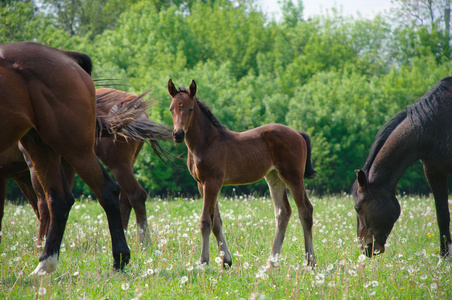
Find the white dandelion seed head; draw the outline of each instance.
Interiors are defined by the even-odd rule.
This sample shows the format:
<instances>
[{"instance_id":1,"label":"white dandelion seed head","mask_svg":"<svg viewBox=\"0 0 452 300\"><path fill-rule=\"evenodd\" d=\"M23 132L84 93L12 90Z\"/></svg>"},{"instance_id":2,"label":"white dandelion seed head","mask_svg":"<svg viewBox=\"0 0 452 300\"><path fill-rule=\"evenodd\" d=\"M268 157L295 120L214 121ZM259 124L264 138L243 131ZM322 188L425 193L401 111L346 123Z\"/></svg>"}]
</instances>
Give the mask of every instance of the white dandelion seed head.
<instances>
[{"instance_id":1,"label":"white dandelion seed head","mask_svg":"<svg viewBox=\"0 0 452 300\"><path fill-rule=\"evenodd\" d=\"M366 257L364 254L360 254L362 255L359 255L358 260L359 263L363 263L365 261Z\"/></svg>"},{"instance_id":2,"label":"white dandelion seed head","mask_svg":"<svg viewBox=\"0 0 452 300\"><path fill-rule=\"evenodd\" d=\"M180 284L186 284L184 283L188 282L188 277L187 276L183 276L182 278L181 276L180 282L179 280Z\"/></svg>"},{"instance_id":3,"label":"white dandelion seed head","mask_svg":"<svg viewBox=\"0 0 452 300\"><path fill-rule=\"evenodd\" d=\"M154 255L158 257L162 256L162 252L159 250L155 250Z\"/></svg>"},{"instance_id":4,"label":"white dandelion seed head","mask_svg":"<svg viewBox=\"0 0 452 300\"><path fill-rule=\"evenodd\" d=\"M249 267L249 263L247 262L246 262L243 264L243 268L246 269L250 268Z\"/></svg>"},{"instance_id":5,"label":"white dandelion seed head","mask_svg":"<svg viewBox=\"0 0 452 300\"><path fill-rule=\"evenodd\" d=\"M220 257L216 257L215 259L215 263L218 263L216 264L221 265L222 261L222 258Z\"/></svg>"},{"instance_id":6,"label":"white dandelion seed head","mask_svg":"<svg viewBox=\"0 0 452 300\"><path fill-rule=\"evenodd\" d=\"M130 285L129 283L123 283L121 286L122 290L126 291L127 290L129 289Z\"/></svg>"},{"instance_id":7,"label":"white dandelion seed head","mask_svg":"<svg viewBox=\"0 0 452 300\"><path fill-rule=\"evenodd\" d=\"M37 295L44 295L48 292L47 291L45 287L41 287L39 288L37 293L39 294Z\"/></svg>"},{"instance_id":8,"label":"white dandelion seed head","mask_svg":"<svg viewBox=\"0 0 452 300\"><path fill-rule=\"evenodd\" d=\"M373 281L371 282L372 286L373 287L378 287L379 283L378 281Z\"/></svg>"}]
</instances>

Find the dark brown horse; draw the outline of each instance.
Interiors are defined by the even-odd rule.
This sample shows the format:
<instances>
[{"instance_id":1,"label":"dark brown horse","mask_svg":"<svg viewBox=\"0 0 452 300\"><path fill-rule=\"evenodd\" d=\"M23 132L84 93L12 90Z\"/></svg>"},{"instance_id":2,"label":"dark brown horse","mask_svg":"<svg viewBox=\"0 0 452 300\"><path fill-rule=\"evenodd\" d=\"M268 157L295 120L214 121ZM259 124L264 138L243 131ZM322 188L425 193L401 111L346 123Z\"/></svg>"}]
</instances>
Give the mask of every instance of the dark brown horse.
<instances>
[{"instance_id":1,"label":"dark brown horse","mask_svg":"<svg viewBox=\"0 0 452 300\"><path fill-rule=\"evenodd\" d=\"M50 224L44 249L34 274L54 271L57 267L59 252L69 212L74 202L73 197L62 170L61 157L69 163L94 192L106 213L112 241L112 249L115 269L122 269L129 262L130 254L122 226L119 204L119 187L107 173L98 161L94 150L96 121L96 103L94 83L90 75L92 66L90 58L85 54L60 50L35 43L22 42L9 44L0 44L0 153L20 142L30 156L38 179L44 191L50 211Z\"/></svg>"},{"instance_id":2,"label":"dark brown horse","mask_svg":"<svg viewBox=\"0 0 452 300\"><path fill-rule=\"evenodd\" d=\"M396 196L396 186L404 171L414 162L420 159L423 164L425 175L435 198L436 211L440 234L440 253L441 257L451 256L450 216L448 202L447 176L452 173L452 77L446 77L416 102L391 118L382 128L377 135L367 160L362 170L356 170L357 178L352 190L355 200L355 209L357 213L358 221L357 235L365 248L366 255L370 257L375 253L382 253L386 250L384 246L388 236L400 214L400 206Z\"/></svg>"},{"instance_id":3,"label":"dark brown horse","mask_svg":"<svg viewBox=\"0 0 452 300\"><path fill-rule=\"evenodd\" d=\"M134 209L137 221L139 243L150 244L150 235L147 223L145 204L147 193L138 182L133 174L133 166L140 151L145 141L150 143L154 151L161 159L168 158L167 152L162 149L158 140L171 140L171 127L150 121L145 111L148 106L143 98L147 93L138 96L118 90L102 88L96 90L98 129L99 134L96 138L95 149L97 155L113 173L116 180L121 187L120 199L121 217L124 229L127 229L131 208ZM32 180L36 180L32 164L27 165L24 156L18 147L14 146L0 154L0 185L2 193L0 195L0 231L6 192L6 179L11 178L15 180L33 208L40 222L38 237L38 245L48 230L50 218L46 200L38 181L32 187ZM75 174L72 168L63 160L63 167L68 184L72 186Z\"/></svg>"},{"instance_id":4,"label":"dark brown horse","mask_svg":"<svg viewBox=\"0 0 452 300\"><path fill-rule=\"evenodd\" d=\"M294 130L281 124L270 124L239 133L228 130L215 118L207 106L197 100L196 96L197 88L193 80L188 91L183 88L177 89L170 79L168 85L168 91L172 99L170 108L174 125L173 138L178 143L185 141L188 148L188 158L187 162L190 173L198 183L198 188L204 202L202 213L200 219L200 226L202 237L202 249L200 263L209 263L209 238L211 229L215 236L220 250L224 253L222 264L226 267L232 265L232 259L223 233L217 198L222 185L248 184L266 178L274 205L276 224L276 230L270 257L271 263L279 259L286 230L291 214L291 208L287 197L286 186L290 189L298 209L299 218L303 227L306 257L309 265L315 265L315 258L312 239L313 208L305 192L303 179L313 177L315 172L311 165L311 153L310 138L306 133Z\"/></svg>"}]
</instances>

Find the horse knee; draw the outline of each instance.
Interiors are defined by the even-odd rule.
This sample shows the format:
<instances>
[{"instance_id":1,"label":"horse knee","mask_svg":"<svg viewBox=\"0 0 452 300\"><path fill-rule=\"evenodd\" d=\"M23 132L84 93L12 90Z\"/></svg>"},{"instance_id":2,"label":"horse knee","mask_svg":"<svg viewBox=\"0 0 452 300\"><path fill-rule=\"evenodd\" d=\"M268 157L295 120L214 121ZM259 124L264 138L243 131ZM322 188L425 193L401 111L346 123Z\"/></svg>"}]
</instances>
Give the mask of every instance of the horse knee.
<instances>
[{"instance_id":1,"label":"horse knee","mask_svg":"<svg viewBox=\"0 0 452 300\"><path fill-rule=\"evenodd\" d=\"M200 229L202 234L209 233L211 233L210 232L212 228L212 223L210 219L201 219L200 222Z\"/></svg>"}]
</instances>

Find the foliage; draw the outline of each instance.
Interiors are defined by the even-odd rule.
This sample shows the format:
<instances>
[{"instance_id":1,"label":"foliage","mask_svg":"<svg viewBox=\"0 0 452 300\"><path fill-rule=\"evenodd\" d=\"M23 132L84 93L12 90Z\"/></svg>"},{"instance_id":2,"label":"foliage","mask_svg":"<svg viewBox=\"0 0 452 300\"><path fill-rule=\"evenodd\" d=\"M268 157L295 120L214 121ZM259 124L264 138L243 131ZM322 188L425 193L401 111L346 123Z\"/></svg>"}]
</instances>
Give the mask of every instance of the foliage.
<instances>
[{"instance_id":1,"label":"foliage","mask_svg":"<svg viewBox=\"0 0 452 300\"><path fill-rule=\"evenodd\" d=\"M93 76L98 87L107 85L137 94L152 89L151 95L155 104L147 111L152 120L169 125L173 123L168 111L169 99L166 88L169 77L179 86L188 86L192 79L198 83L198 97L207 103L222 123L232 130L242 131L270 122L283 123L297 129L307 131L312 137L312 158L319 177L307 182L308 189L321 193L348 191L354 179L354 169L362 167L377 131L389 118L424 94L443 77L450 75L449 31L447 25L447 1L429 1L399 0L390 15L379 15L371 19L345 17L335 10L325 15L303 18L303 1L281 1L282 17L280 21L268 18L259 9L254 0L166 1L141 0L137 1L107 0L47 1L8 1L0 6L0 35L4 42L31 40L62 49L82 51L90 55L94 64ZM196 184L181 160L177 162L178 167L164 164L146 145L142 151L135 166L135 172L140 182L151 195L196 194ZM399 188L407 192L428 192L420 164L414 164L400 181ZM224 193L256 191L260 193L268 191L263 181L251 186L224 188ZM168 142L162 145L173 154L186 158L186 147ZM414 4L423 2L434 5L433 15L423 8L413 20ZM73 192L77 195L86 194L90 191L78 178ZM71 27L63 26L64 20L72 20ZM45 11L46 5L50 5L55 9Z\"/></svg>"}]
</instances>

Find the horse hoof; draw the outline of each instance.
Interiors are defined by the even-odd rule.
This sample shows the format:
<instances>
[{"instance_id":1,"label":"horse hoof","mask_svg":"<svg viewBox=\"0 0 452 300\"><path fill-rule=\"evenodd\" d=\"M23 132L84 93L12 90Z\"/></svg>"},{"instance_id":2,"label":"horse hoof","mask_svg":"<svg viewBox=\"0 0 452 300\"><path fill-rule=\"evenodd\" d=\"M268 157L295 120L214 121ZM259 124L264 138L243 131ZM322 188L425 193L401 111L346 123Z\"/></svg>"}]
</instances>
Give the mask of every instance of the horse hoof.
<instances>
[{"instance_id":1,"label":"horse hoof","mask_svg":"<svg viewBox=\"0 0 452 300\"><path fill-rule=\"evenodd\" d=\"M114 255L114 260L113 269L116 271L122 271L127 264L129 263L130 259L130 252L128 253L123 253L116 255Z\"/></svg>"},{"instance_id":2,"label":"horse hoof","mask_svg":"<svg viewBox=\"0 0 452 300\"><path fill-rule=\"evenodd\" d=\"M29 276L37 275L40 276L54 272L57 268L58 264L58 255L55 254L42 261L41 260L36 268Z\"/></svg>"}]
</instances>

